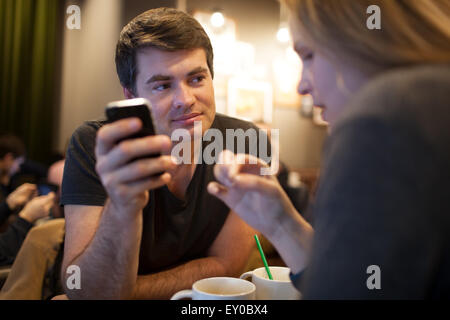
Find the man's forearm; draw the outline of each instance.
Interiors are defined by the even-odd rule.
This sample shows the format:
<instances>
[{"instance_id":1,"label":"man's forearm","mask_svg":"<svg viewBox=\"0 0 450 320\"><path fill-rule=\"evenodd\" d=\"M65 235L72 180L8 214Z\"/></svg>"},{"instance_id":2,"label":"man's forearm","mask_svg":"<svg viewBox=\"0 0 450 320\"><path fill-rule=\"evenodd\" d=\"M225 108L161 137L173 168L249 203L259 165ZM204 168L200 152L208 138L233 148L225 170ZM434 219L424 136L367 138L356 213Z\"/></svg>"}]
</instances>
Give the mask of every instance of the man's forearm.
<instances>
[{"instance_id":1,"label":"man's forearm","mask_svg":"<svg viewBox=\"0 0 450 320\"><path fill-rule=\"evenodd\" d=\"M101 217L98 228L93 238L83 253L69 264L76 265L80 268L81 284L81 289L68 289L66 286L66 293L70 299L124 299L131 298L136 282L138 266L138 260L142 229L142 214L130 215L128 220L118 218L118 212L114 212L114 207L107 201Z\"/></svg>"},{"instance_id":2,"label":"man's forearm","mask_svg":"<svg viewBox=\"0 0 450 320\"><path fill-rule=\"evenodd\" d=\"M168 299L175 293L181 290L191 288L193 283L198 280L209 277L220 276L239 276L234 274L229 274L229 270L225 266L220 259L213 257L208 257L190 261L172 269L157 273L148 275L138 276L136 288L134 296L135 299Z\"/></svg>"}]
</instances>

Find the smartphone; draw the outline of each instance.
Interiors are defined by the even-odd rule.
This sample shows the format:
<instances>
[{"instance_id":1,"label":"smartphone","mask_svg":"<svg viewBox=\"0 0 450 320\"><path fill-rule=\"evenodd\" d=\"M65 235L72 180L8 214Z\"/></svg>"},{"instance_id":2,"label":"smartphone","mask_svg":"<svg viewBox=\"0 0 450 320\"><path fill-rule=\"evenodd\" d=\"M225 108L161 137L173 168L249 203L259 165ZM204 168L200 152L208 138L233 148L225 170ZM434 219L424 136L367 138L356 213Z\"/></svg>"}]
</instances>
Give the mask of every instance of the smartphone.
<instances>
[{"instance_id":1,"label":"smartphone","mask_svg":"<svg viewBox=\"0 0 450 320\"><path fill-rule=\"evenodd\" d=\"M106 106L106 113L107 119L109 123L122 119L133 117L137 117L142 121L143 125L142 129L137 133L131 136L126 138L127 139L142 137L156 134L153 124L153 122L150 110L150 103L147 99L143 98L136 98L134 99L129 99L111 102Z\"/></svg>"},{"instance_id":2,"label":"smartphone","mask_svg":"<svg viewBox=\"0 0 450 320\"><path fill-rule=\"evenodd\" d=\"M136 117L142 121L143 126L139 132L119 140L118 143L127 139L131 139L140 138L156 134L150 109L150 102L144 98L136 98L132 99L129 99L111 102L107 104L105 111L108 124L125 118ZM130 160L130 162L140 159L151 157L158 157L161 155L159 154L151 154Z\"/></svg>"},{"instance_id":3,"label":"smartphone","mask_svg":"<svg viewBox=\"0 0 450 320\"><path fill-rule=\"evenodd\" d=\"M37 185L38 195L41 196L49 194L50 192L54 192L56 195L58 191L59 186L49 183L38 183Z\"/></svg>"}]
</instances>

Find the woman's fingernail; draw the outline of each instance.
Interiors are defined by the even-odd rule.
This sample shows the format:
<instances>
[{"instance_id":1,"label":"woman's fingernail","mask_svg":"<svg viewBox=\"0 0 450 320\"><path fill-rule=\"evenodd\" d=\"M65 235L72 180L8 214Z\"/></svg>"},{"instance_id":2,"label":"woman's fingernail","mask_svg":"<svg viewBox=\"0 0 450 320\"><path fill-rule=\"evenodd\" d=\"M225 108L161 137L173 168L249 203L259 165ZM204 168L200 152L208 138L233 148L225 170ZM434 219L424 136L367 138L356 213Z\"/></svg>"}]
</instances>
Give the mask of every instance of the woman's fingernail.
<instances>
[{"instance_id":1,"label":"woman's fingernail","mask_svg":"<svg viewBox=\"0 0 450 320\"><path fill-rule=\"evenodd\" d=\"M217 194L219 191L218 187L216 185L212 184L209 186L210 193L211 192L215 194Z\"/></svg>"},{"instance_id":2,"label":"woman's fingernail","mask_svg":"<svg viewBox=\"0 0 450 320\"><path fill-rule=\"evenodd\" d=\"M172 164L178 165L177 164L181 163L182 162L178 160L177 157L173 156L170 156L170 157Z\"/></svg>"},{"instance_id":3,"label":"woman's fingernail","mask_svg":"<svg viewBox=\"0 0 450 320\"><path fill-rule=\"evenodd\" d=\"M171 180L171 176L170 174L166 172L167 173L164 173L162 177L163 181L169 182Z\"/></svg>"}]
</instances>

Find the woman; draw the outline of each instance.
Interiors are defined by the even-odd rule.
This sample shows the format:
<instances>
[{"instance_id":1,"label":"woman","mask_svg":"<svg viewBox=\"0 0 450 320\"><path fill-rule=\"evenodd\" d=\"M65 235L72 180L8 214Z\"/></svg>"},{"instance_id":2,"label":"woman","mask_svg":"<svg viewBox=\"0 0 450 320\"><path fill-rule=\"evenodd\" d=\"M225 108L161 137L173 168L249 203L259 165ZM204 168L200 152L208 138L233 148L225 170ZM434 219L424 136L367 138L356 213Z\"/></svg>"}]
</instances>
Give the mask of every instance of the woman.
<instances>
[{"instance_id":1,"label":"woman","mask_svg":"<svg viewBox=\"0 0 450 320\"><path fill-rule=\"evenodd\" d=\"M293 284L302 291L304 298L318 299L337 298L427 298L450 297L450 130L450 2L446 0L375 0L341 1L285 0L291 11L291 29L295 48L304 63L303 77L298 88L300 94L312 94L316 105L323 107L326 120L330 123L330 134L325 147L321 178L313 210L315 224L313 229L296 211L274 177L258 176L262 161L257 165L233 165L233 155L228 152L221 154L227 164L215 166L215 173L219 183L210 183L208 190L222 200L252 226L262 232L277 249L286 263L291 268ZM381 11L381 30L370 30L366 27L367 7L377 5Z\"/></svg>"}]
</instances>

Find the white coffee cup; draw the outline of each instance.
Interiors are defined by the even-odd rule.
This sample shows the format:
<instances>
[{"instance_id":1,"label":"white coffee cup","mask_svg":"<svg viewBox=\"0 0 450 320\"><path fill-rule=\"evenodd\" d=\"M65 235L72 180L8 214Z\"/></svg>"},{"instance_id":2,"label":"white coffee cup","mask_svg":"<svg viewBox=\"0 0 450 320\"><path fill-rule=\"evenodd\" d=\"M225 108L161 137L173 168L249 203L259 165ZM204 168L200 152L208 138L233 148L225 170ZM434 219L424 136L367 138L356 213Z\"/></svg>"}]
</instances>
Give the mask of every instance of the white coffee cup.
<instances>
[{"instance_id":1,"label":"white coffee cup","mask_svg":"<svg viewBox=\"0 0 450 320\"><path fill-rule=\"evenodd\" d=\"M270 280L267 274L265 267L258 268L252 271L247 272L241 275L241 279L251 278L256 287L256 300L297 300L301 298L301 294L293 285L289 277L290 269L286 267L282 267L270 266L270 271L274 280Z\"/></svg>"},{"instance_id":2,"label":"white coffee cup","mask_svg":"<svg viewBox=\"0 0 450 320\"><path fill-rule=\"evenodd\" d=\"M195 300L255 300L255 291L256 289L254 284L248 281L237 278L225 277L213 277L196 281L193 285L191 290L183 290L176 293L171 297L171 300L176 300L188 298Z\"/></svg>"}]
</instances>

